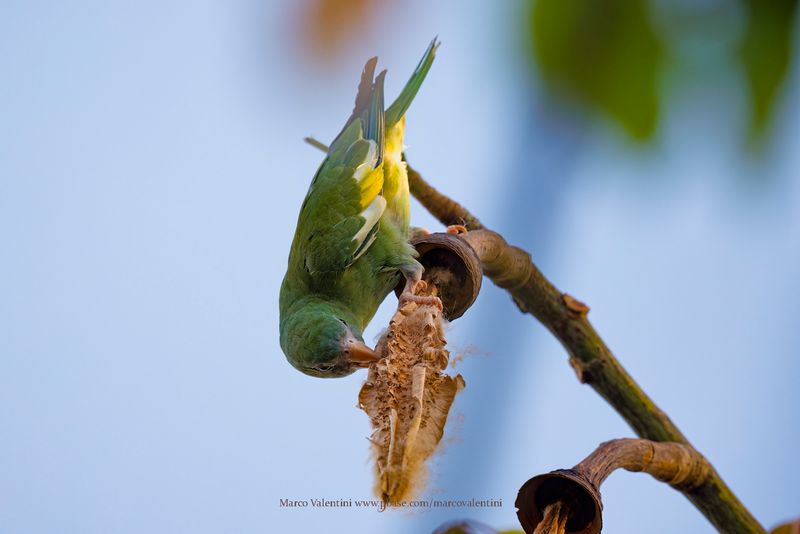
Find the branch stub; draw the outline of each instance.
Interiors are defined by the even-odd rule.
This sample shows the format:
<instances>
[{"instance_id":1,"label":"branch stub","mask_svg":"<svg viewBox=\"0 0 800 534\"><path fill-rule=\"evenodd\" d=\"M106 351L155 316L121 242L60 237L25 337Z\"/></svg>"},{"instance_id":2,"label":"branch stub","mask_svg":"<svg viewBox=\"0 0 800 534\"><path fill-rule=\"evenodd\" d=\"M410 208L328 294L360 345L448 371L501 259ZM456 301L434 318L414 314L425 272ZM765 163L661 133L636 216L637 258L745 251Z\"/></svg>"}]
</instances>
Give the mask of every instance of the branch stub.
<instances>
[{"instance_id":1,"label":"branch stub","mask_svg":"<svg viewBox=\"0 0 800 534\"><path fill-rule=\"evenodd\" d=\"M461 317L474 302L480 290L483 275L480 260L471 246L463 239L457 235L444 233L432 233L412 238L410 242L419 254L418 260L424 267L423 280L436 287L443 306L443 317L450 321ZM404 280L394 291L399 296L403 288Z\"/></svg>"},{"instance_id":2,"label":"branch stub","mask_svg":"<svg viewBox=\"0 0 800 534\"><path fill-rule=\"evenodd\" d=\"M520 488L515 504L519 521L526 533L533 533L536 527L543 519L544 511L547 506L561 500L569 511L566 529L567 534L599 534L602 527L602 503L599 491L579 473L570 469L566 470L558 470L531 478Z\"/></svg>"}]
</instances>

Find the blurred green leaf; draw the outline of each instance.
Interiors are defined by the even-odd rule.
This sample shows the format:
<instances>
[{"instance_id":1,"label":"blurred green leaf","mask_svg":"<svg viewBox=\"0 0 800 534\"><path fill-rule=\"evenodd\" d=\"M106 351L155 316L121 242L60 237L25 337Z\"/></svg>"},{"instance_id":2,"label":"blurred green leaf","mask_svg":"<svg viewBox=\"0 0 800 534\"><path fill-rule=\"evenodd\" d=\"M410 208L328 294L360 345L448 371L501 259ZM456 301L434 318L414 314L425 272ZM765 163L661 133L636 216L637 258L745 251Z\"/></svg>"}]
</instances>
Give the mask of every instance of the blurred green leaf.
<instances>
[{"instance_id":1,"label":"blurred green leaf","mask_svg":"<svg viewBox=\"0 0 800 534\"><path fill-rule=\"evenodd\" d=\"M751 114L751 126L750 131L752 140L757 141L762 138L770 121L776 97L781 84L785 78L790 62L797 4L799 0L743 0L748 14L748 21L740 51L740 58L744 67L750 92Z\"/></svg>"},{"instance_id":2,"label":"blurred green leaf","mask_svg":"<svg viewBox=\"0 0 800 534\"><path fill-rule=\"evenodd\" d=\"M555 94L571 99L609 116L625 129L633 138L642 140L652 136L657 124L659 109L657 80L662 61L663 47L652 26L647 2L643 0L533 0L530 21L532 52L543 81Z\"/></svg>"}]
</instances>

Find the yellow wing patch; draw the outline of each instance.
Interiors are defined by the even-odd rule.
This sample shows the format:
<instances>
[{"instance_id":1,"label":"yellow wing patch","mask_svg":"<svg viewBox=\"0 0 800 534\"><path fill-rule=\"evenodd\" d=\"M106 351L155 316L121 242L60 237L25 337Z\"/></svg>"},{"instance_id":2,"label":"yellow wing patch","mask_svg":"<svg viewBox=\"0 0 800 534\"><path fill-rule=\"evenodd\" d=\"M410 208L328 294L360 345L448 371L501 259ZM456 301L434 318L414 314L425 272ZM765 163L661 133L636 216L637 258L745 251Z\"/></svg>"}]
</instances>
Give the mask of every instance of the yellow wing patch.
<instances>
[{"instance_id":1,"label":"yellow wing patch","mask_svg":"<svg viewBox=\"0 0 800 534\"><path fill-rule=\"evenodd\" d=\"M384 182L384 178L383 165L380 165L379 167L366 174L359 184L360 192L360 209L364 209L373 202L376 197L382 190Z\"/></svg>"}]
</instances>

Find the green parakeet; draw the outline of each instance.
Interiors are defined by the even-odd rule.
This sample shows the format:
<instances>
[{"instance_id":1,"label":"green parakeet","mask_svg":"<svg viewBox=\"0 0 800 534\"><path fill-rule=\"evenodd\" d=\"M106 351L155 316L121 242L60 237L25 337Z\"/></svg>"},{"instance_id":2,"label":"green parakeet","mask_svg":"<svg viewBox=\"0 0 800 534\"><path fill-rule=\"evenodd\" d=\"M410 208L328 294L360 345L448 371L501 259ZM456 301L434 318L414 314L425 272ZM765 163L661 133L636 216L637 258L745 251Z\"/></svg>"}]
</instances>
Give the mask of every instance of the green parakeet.
<instances>
[{"instance_id":1,"label":"green parakeet","mask_svg":"<svg viewBox=\"0 0 800 534\"><path fill-rule=\"evenodd\" d=\"M312 181L301 208L280 295L280 344L289 362L300 371L316 377L342 377L377 360L377 354L363 342L362 334L380 304L405 276L406 282L401 298L441 305L437 298L414 295L414 290L421 278L423 267L415 258L415 250L408 242L410 209L407 170L402 158L405 113L431 67L438 44L434 38L399 97L384 110L384 70L375 77L376 56L368 60L362 74L353 111L342 130L331 144L325 158Z\"/></svg>"}]
</instances>

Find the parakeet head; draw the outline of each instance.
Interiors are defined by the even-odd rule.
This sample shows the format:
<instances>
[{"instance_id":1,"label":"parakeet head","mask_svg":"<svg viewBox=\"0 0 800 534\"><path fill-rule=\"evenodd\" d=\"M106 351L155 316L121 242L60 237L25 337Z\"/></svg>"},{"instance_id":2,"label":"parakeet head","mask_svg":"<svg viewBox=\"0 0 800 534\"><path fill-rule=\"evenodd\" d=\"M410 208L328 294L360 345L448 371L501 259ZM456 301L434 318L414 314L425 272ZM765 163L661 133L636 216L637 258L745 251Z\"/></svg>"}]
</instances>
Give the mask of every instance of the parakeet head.
<instances>
[{"instance_id":1,"label":"parakeet head","mask_svg":"<svg viewBox=\"0 0 800 534\"><path fill-rule=\"evenodd\" d=\"M349 375L358 368L365 367L378 359L377 354L364 343L358 330L352 323L348 313L340 306L324 302L313 302L302 306L296 306L291 314L282 319L280 342L289 362L297 369L308 375L324 378L334 378Z\"/></svg>"}]
</instances>

